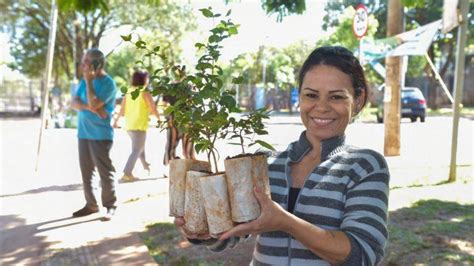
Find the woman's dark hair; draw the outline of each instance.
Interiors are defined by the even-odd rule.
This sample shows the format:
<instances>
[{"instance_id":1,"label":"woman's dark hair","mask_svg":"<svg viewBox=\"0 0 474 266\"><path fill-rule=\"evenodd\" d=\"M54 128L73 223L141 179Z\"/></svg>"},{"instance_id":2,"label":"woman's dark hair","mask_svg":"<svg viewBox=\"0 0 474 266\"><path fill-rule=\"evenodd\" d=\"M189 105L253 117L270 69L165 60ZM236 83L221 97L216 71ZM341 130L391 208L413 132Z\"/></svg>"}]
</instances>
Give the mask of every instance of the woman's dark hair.
<instances>
[{"instance_id":1,"label":"woman's dark hair","mask_svg":"<svg viewBox=\"0 0 474 266\"><path fill-rule=\"evenodd\" d=\"M363 90L365 93L365 99L363 99L363 103L360 107L361 110L366 105L368 93L368 89L363 69L358 60L351 51L343 47L337 46L324 46L316 49L307 57L299 73L299 90L301 92L303 80L307 72L319 65L325 65L334 67L346 74L351 78L353 88L354 88L356 98L360 96Z\"/></svg>"},{"instance_id":2,"label":"woman's dark hair","mask_svg":"<svg viewBox=\"0 0 474 266\"><path fill-rule=\"evenodd\" d=\"M132 86L143 86L146 84L148 77L148 73L144 71L136 71L133 73L132 80Z\"/></svg>"}]
</instances>

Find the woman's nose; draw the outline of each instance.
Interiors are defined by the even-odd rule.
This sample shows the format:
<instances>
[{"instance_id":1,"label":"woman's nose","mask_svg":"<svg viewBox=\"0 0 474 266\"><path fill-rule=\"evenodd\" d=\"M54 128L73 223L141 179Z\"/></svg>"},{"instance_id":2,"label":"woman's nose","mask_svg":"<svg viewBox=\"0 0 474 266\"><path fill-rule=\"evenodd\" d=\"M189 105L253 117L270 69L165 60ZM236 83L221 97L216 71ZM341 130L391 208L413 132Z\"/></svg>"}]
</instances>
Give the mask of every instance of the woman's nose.
<instances>
[{"instance_id":1,"label":"woman's nose","mask_svg":"<svg viewBox=\"0 0 474 266\"><path fill-rule=\"evenodd\" d=\"M313 109L320 112L324 112L329 110L330 108L329 102L327 100L321 99L319 99L314 102L314 104Z\"/></svg>"}]
</instances>

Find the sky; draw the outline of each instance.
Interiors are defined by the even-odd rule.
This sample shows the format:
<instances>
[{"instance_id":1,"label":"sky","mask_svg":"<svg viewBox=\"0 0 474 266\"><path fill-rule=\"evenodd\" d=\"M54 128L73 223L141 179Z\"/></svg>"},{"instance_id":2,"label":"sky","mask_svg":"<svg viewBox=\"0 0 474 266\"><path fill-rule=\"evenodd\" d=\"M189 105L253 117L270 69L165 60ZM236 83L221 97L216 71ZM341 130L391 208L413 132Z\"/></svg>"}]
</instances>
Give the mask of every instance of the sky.
<instances>
[{"instance_id":1,"label":"sky","mask_svg":"<svg viewBox=\"0 0 474 266\"><path fill-rule=\"evenodd\" d=\"M227 61L245 52L256 52L261 45L277 47L284 47L300 40L305 40L313 43L323 35L321 28L325 5L328 0L306 0L306 11L301 15L291 15L283 18L283 22L277 22L277 14L267 16L261 5L261 0L243 0L239 2L225 5L224 0L192 0L191 3L197 18L200 30L190 34L182 44L183 48L183 56L187 62L193 62L196 49L193 44L196 42L204 42L203 38L208 36L207 31L211 29L218 20L214 21L201 15L199 9L204 8L212 7L213 11L226 14L229 9L233 9L230 17L235 24L240 24L239 30L239 34L233 36L222 43L223 47L221 61ZM0 79L5 75L6 68L1 63L12 61L13 59L9 54L8 45L5 45L8 40L6 35L0 34ZM104 43L111 43L110 51L116 47L117 43L121 41L119 35L124 34L124 29L122 29ZM107 46L104 50L110 50Z\"/></svg>"},{"instance_id":2,"label":"sky","mask_svg":"<svg viewBox=\"0 0 474 266\"><path fill-rule=\"evenodd\" d=\"M277 22L277 14L268 16L262 8L260 0L243 0L238 3L232 3L225 5L223 0L215 0L211 1L192 1L193 7L198 18L199 27L206 32L213 27L212 19L204 18L198 10L204 8L211 6L214 12L218 12L222 14L226 14L228 9L233 9L230 17L235 24L240 24L239 34L224 41L221 59L225 61L233 58L242 53L251 51L252 52L257 51L259 46L263 45L277 47L284 47L299 40L305 40L314 42L321 37L322 33L321 27L324 14L324 8L326 1L316 1L306 0L306 11L301 15L293 15L285 17L281 23ZM195 50L192 46L196 41L202 41L202 35L195 33L190 36L184 43L184 47L192 47L189 49L185 49L185 58L191 57Z\"/></svg>"},{"instance_id":3,"label":"sky","mask_svg":"<svg viewBox=\"0 0 474 266\"><path fill-rule=\"evenodd\" d=\"M13 71L9 69L6 65L6 64L11 62L15 59L10 55L10 47L9 42L8 44L9 39L8 35L6 33L0 32L0 84L2 83L4 79L8 77L10 79L21 79L22 75L17 71Z\"/></svg>"}]
</instances>

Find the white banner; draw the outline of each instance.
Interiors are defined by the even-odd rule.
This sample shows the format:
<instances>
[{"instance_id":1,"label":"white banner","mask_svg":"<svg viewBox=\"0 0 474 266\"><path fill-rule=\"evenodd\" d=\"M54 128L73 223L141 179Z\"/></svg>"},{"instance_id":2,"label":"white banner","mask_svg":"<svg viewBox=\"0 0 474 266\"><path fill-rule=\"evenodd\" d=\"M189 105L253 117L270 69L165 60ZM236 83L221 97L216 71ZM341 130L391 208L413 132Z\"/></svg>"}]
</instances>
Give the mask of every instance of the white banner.
<instances>
[{"instance_id":1,"label":"white banner","mask_svg":"<svg viewBox=\"0 0 474 266\"><path fill-rule=\"evenodd\" d=\"M399 44L390 54L390 56L413 55L424 55L428 49L431 44L433 39L441 24L441 20L436 21L426 25L413 30L396 35L397 40Z\"/></svg>"},{"instance_id":2,"label":"white banner","mask_svg":"<svg viewBox=\"0 0 474 266\"><path fill-rule=\"evenodd\" d=\"M459 22L458 21L458 14L457 10L458 4L458 0L444 0L443 4L442 25L442 29L441 29L443 33L446 33L450 31L454 28L458 26Z\"/></svg>"},{"instance_id":3,"label":"white banner","mask_svg":"<svg viewBox=\"0 0 474 266\"><path fill-rule=\"evenodd\" d=\"M424 55L431 44L433 39L441 24L441 20L436 21L413 30L399 34L398 35L378 40L371 40L368 38L362 38L363 57L364 61L368 61L389 56L421 55Z\"/></svg>"}]
</instances>

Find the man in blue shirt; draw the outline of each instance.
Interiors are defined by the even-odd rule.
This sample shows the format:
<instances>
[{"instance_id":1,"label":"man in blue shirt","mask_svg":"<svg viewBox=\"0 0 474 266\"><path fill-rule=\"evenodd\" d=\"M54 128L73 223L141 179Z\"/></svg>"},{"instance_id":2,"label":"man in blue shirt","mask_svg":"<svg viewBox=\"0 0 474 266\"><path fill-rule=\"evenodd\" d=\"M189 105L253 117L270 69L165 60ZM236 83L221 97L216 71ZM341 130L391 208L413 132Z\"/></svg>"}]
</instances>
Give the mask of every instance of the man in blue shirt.
<instances>
[{"instance_id":1,"label":"man in blue shirt","mask_svg":"<svg viewBox=\"0 0 474 266\"><path fill-rule=\"evenodd\" d=\"M105 61L105 56L100 50L93 48L88 50L83 57L81 63L81 67L83 78L80 82L72 102L72 107L78 111L78 138L79 158L86 204L83 208L73 213L73 217L79 217L89 215L99 211L98 204L94 192L96 189L93 185L93 179L95 167L100 177L102 192L101 196L102 204L108 210L103 220L107 221L111 219L115 213L117 200L115 190L114 169L110 157L110 152L113 142L113 129L111 125L112 112L113 112L115 105L116 86L114 80L104 71Z\"/></svg>"}]
</instances>

